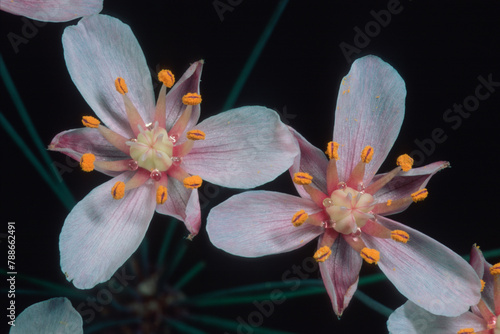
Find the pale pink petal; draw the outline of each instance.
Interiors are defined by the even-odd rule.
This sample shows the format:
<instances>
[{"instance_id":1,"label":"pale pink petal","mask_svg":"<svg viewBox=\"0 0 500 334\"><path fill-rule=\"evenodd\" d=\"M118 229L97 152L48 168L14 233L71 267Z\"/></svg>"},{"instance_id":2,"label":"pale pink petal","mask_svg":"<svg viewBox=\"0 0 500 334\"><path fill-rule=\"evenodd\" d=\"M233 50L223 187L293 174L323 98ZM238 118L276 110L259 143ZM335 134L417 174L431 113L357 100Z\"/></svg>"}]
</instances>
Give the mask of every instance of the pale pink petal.
<instances>
[{"instance_id":1,"label":"pale pink petal","mask_svg":"<svg viewBox=\"0 0 500 334\"><path fill-rule=\"evenodd\" d=\"M483 255L478 246L474 245L473 245L471 249L470 260L469 262L476 272L479 278L483 279L484 273L489 270L489 266L486 263L486 261Z\"/></svg>"},{"instance_id":2,"label":"pale pink petal","mask_svg":"<svg viewBox=\"0 0 500 334\"><path fill-rule=\"evenodd\" d=\"M386 157L398 135L404 116L406 91L404 81L393 67L386 63L376 56L367 56L357 60L353 63L350 71L342 81L340 86L335 113L335 122L333 140L341 144L338 151L340 159L337 163L340 181L347 181L352 170L360 160L361 153L364 147L368 145L373 147L374 153L372 161L366 165L366 170L363 182L368 184Z\"/></svg>"},{"instance_id":3,"label":"pale pink petal","mask_svg":"<svg viewBox=\"0 0 500 334\"><path fill-rule=\"evenodd\" d=\"M59 297L43 301L32 305L27 308L18 315L15 321L15 326L12 326L9 333L12 334L46 333L55 334L83 334L83 323L81 315L75 309L67 298Z\"/></svg>"},{"instance_id":4,"label":"pale pink petal","mask_svg":"<svg viewBox=\"0 0 500 334\"><path fill-rule=\"evenodd\" d=\"M81 17L99 13L102 9L103 5L103 0L18 0L0 0L0 6L1 10L14 14L28 17L29 18L40 21L53 22L63 22L75 19Z\"/></svg>"},{"instance_id":5,"label":"pale pink petal","mask_svg":"<svg viewBox=\"0 0 500 334\"><path fill-rule=\"evenodd\" d=\"M64 55L69 72L74 83L89 105L94 111L98 118L112 130L128 138L133 134L126 116L125 105L121 94L116 91L115 80L119 77L124 79L128 88L128 95L146 124L154 120L155 104L150 71L138 42L128 25L115 18L104 15L94 15L83 19L75 26L70 26L65 29L62 39L64 48Z\"/></svg>"},{"instance_id":6,"label":"pale pink petal","mask_svg":"<svg viewBox=\"0 0 500 334\"><path fill-rule=\"evenodd\" d=\"M167 189L168 193L168 200L163 204L157 205L156 210L159 213L171 216L179 220L183 221L186 227L192 236L197 235L201 226L201 213L197 189L188 189L179 181L169 176Z\"/></svg>"},{"instance_id":7,"label":"pale pink petal","mask_svg":"<svg viewBox=\"0 0 500 334\"><path fill-rule=\"evenodd\" d=\"M211 210L207 219L207 232L212 243L217 247L231 254L247 257L255 257L286 252L299 248L319 235L323 232L323 228L306 224L299 227L294 227L291 222L293 215L300 210L305 210L309 215L321 210L310 200L291 195L267 191L250 191L231 197Z\"/></svg>"},{"instance_id":8,"label":"pale pink petal","mask_svg":"<svg viewBox=\"0 0 500 334\"><path fill-rule=\"evenodd\" d=\"M390 334L453 334L457 333L460 329L471 328L476 332L486 329L486 324L484 320L470 312L466 312L456 317L448 317L435 315L429 312L409 301L391 314L387 323Z\"/></svg>"},{"instance_id":9,"label":"pale pink petal","mask_svg":"<svg viewBox=\"0 0 500 334\"><path fill-rule=\"evenodd\" d=\"M186 107L182 102L182 97L188 93L200 93L199 85L204 61L200 60L192 64L170 90L168 91L166 99L166 128L168 132L180 116ZM192 113L189 121L186 127L186 131L193 127L197 123L200 116L200 104L192 106ZM181 141L185 139L183 134L181 134Z\"/></svg>"},{"instance_id":10,"label":"pale pink petal","mask_svg":"<svg viewBox=\"0 0 500 334\"><path fill-rule=\"evenodd\" d=\"M104 138L96 128L80 128L61 132L55 136L49 146L49 150L60 152L65 154L79 162L83 154L88 153L93 153L98 161L108 161L130 159L130 157L117 149ZM107 175L114 176L121 174L121 172L114 172L96 167L97 170Z\"/></svg>"},{"instance_id":11,"label":"pale pink petal","mask_svg":"<svg viewBox=\"0 0 500 334\"><path fill-rule=\"evenodd\" d=\"M379 203L387 202L387 200L395 200L411 196L411 194L425 187L431 178L433 176L439 171L449 166L449 163L445 161L439 161L422 167L411 169L410 171L401 173L395 177L375 194L375 200ZM410 201L407 206L399 207L393 211L385 212L384 216L404 211L411 203ZM374 177L372 181L375 181L385 174L379 174ZM431 189L429 193L433 193Z\"/></svg>"},{"instance_id":12,"label":"pale pink petal","mask_svg":"<svg viewBox=\"0 0 500 334\"><path fill-rule=\"evenodd\" d=\"M60 237L61 268L69 281L73 281L74 286L81 289L88 289L93 287L97 284L108 280L115 272L132 254L137 248L143 239L154 212L156 204L154 184L147 183L139 187L126 192L124 198L116 201L111 195L111 189L117 181L126 181L133 173L128 172L108 181L93 190L81 201L74 207L64 222Z\"/></svg>"},{"instance_id":13,"label":"pale pink petal","mask_svg":"<svg viewBox=\"0 0 500 334\"><path fill-rule=\"evenodd\" d=\"M479 277L485 282L485 285L482 294L482 298L483 300L492 312L495 312L494 289L494 276L490 272L491 264L486 261L481 250L474 245L471 250L471 254L470 263L476 272ZM479 310L474 307L472 311L479 312Z\"/></svg>"},{"instance_id":14,"label":"pale pink petal","mask_svg":"<svg viewBox=\"0 0 500 334\"><path fill-rule=\"evenodd\" d=\"M320 267L321 275L328 293L332 302L333 308L337 316L341 316L344 310L346 309L356 290L359 278L359 274L362 264L362 257L352 247L347 244L342 236L338 236L331 248L332 253L329 258L324 262L320 262ZM321 245L322 236L319 242Z\"/></svg>"},{"instance_id":15,"label":"pale pink petal","mask_svg":"<svg viewBox=\"0 0 500 334\"><path fill-rule=\"evenodd\" d=\"M297 131L290 127L288 127L298 142L300 150L299 154L294 158L294 163L289 170L292 178L296 172L302 172L309 173L313 178L312 185L321 191L327 194L326 175L328 163L325 153L311 144L301 135ZM304 190L303 186L294 184L301 197L306 198L310 198L309 194Z\"/></svg>"},{"instance_id":16,"label":"pale pink petal","mask_svg":"<svg viewBox=\"0 0 500 334\"><path fill-rule=\"evenodd\" d=\"M380 259L378 266L401 293L410 300L419 306L437 315L452 316L457 316L467 311L471 305L476 305L480 298L480 281L472 267L462 258L448 248L431 238L413 229L384 217L377 216L377 222L391 230L403 230L409 234L409 241L405 244L393 240L374 237L367 234L360 235L367 246L380 251Z\"/></svg>"},{"instance_id":17,"label":"pale pink petal","mask_svg":"<svg viewBox=\"0 0 500 334\"><path fill-rule=\"evenodd\" d=\"M252 188L271 181L284 172L291 166L298 151L298 146L296 141L286 125L281 122L277 113L270 109L262 107L253 106L239 108L224 112L209 118L198 124L196 128L206 133L206 139L195 142L192 151L184 157L182 167L189 173L198 175L203 179L215 184L233 188Z\"/></svg>"}]
</instances>

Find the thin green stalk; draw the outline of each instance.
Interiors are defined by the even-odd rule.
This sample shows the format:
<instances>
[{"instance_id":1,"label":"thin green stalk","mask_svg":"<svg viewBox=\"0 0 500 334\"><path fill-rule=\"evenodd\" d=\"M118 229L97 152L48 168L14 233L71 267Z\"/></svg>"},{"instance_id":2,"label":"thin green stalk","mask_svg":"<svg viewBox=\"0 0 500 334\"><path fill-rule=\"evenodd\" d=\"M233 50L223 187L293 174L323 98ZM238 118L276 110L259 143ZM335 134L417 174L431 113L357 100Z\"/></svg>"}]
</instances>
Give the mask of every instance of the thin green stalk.
<instances>
[{"instance_id":1,"label":"thin green stalk","mask_svg":"<svg viewBox=\"0 0 500 334\"><path fill-rule=\"evenodd\" d=\"M68 297L77 298L81 300L86 298L88 296L80 290L71 289L62 285L53 283L51 282L36 278L21 274L17 274L17 278L24 280L37 285L45 288L54 293L63 294ZM7 271L0 267L0 274L7 276Z\"/></svg>"},{"instance_id":2,"label":"thin green stalk","mask_svg":"<svg viewBox=\"0 0 500 334\"><path fill-rule=\"evenodd\" d=\"M193 304L201 307L215 305L220 305L239 304L252 301L261 298L269 298L269 294L256 294L265 291L270 291L274 289L291 289L290 282L267 282L233 288L220 290L191 297L186 300L186 303ZM300 280L300 290L296 291L296 295L290 292L289 298L320 293L325 291L323 281L319 279ZM377 283L388 279L383 273L378 273L360 277L358 285L360 287ZM485 258L494 258L500 256L500 249L496 249L482 252ZM470 256L463 256L467 261ZM248 294L254 294L249 297ZM301 289L308 288L305 290Z\"/></svg>"},{"instance_id":3,"label":"thin green stalk","mask_svg":"<svg viewBox=\"0 0 500 334\"><path fill-rule=\"evenodd\" d=\"M275 289L298 289L295 286L296 282L294 281L292 282L281 281L277 282L267 282L227 289L224 289L195 296L190 299L194 300L205 299L217 298L223 296L239 294L249 294L264 291L269 291ZM323 286L322 280L312 279L307 280L303 280L299 283L301 288L312 286L312 287Z\"/></svg>"},{"instance_id":4,"label":"thin green stalk","mask_svg":"<svg viewBox=\"0 0 500 334\"><path fill-rule=\"evenodd\" d=\"M68 197L65 193L61 192L59 187L57 183L55 183L53 179L31 151L20 135L18 134L10 123L4 116L0 111L0 123L8 135L17 145L25 155L26 157L39 173L42 178L49 186L65 206L69 210L71 210L75 203L72 197Z\"/></svg>"},{"instance_id":5,"label":"thin green stalk","mask_svg":"<svg viewBox=\"0 0 500 334\"><path fill-rule=\"evenodd\" d=\"M169 247L176 228L177 226L177 221L174 219L170 219L170 220L167 224L167 228L165 232L160 250L158 254L157 264L157 268L161 268L164 266L166 255L168 252Z\"/></svg>"},{"instance_id":6,"label":"thin green stalk","mask_svg":"<svg viewBox=\"0 0 500 334\"><path fill-rule=\"evenodd\" d=\"M166 275L166 278L170 277L170 276L175 270L181 261L187 250L187 245L185 240L180 240L180 245L179 245L174 257L170 264L168 268L168 271Z\"/></svg>"},{"instance_id":7,"label":"thin green stalk","mask_svg":"<svg viewBox=\"0 0 500 334\"><path fill-rule=\"evenodd\" d=\"M223 107L223 110L227 110L233 107L254 66L258 59L278 21L283 12L286 7L288 0L281 0L278 4L273 14L256 44L252 52L246 62L229 95Z\"/></svg>"},{"instance_id":8,"label":"thin green stalk","mask_svg":"<svg viewBox=\"0 0 500 334\"><path fill-rule=\"evenodd\" d=\"M484 259L496 258L500 257L500 248L492 250L484 251L483 252L483 256L486 258ZM463 258L468 261L470 260L470 255L467 255L463 256Z\"/></svg>"},{"instance_id":9,"label":"thin green stalk","mask_svg":"<svg viewBox=\"0 0 500 334\"><path fill-rule=\"evenodd\" d=\"M198 323L215 327L221 329L230 331L234 333L238 330L238 326L241 326L241 324L235 321L217 317L205 315L199 315L191 314L188 319ZM259 327L252 327L252 333L259 334L292 334L294 333L282 331Z\"/></svg>"},{"instance_id":10,"label":"thin green stalk","mask_svg":"<svg viewBox=\"0 0 500 334\"><path fill-rule=\"evenodd\" d=\"M48 155L46 147L38 134L34 125L32 122L19 94L9 73L1 54L0 55L0 74L9 94L10 95L17 110L24 124L36 147L40 153L48 171L52 174L50 178L55 182L56 188L60 191L67 197L69 202L75 203L74 198L60 176L52 166L52 161L49 155Z\"/></svg>"},{"instance_id":11,"label":"thin green stalk","mask_svg":"<svg viewBox=\"0 0 500 334\"><path fill-rule=\"evenodd\" d=\"M174 286L174 288L180 290L196 276L201 270L205 268L206 264L204 262L200 261L181 277Z\"/></svg>"},{"instance_id":12,"label":"thin green stalk","mask_svg":"<svg viewBox=\"0 0 500 334\"><path fill-rule=\"evenodd\" d=\"M193 334L209 334L206 332L198 329L189 325L188 325L181 321L169 318L165 318L165 322L172 327L178 331L182 333Z\"/></svg>"},{"instance_id":13,"label":"thin green stalk","mask_svg":"<svg viewBox=\"0 0 500 334\"><path fill-rule=\"evenodd\" d=\"M22 289L16 289L16 294L21 295L33 296L37 295L44 296L53 296L55 292L51 291L45 290L40 290ZM7 292L9 290L2 289L0 292L3 293Z\"/></svg>"},{"instance_id":14,"label":"thin green stalk","mask_svg":"<svg viewBox=\"0 0 500 334\"><path fill-rule=\"evenodd\" d=\"M356 298L366 305L366 306L384 316L388 318L394 311L365 294L359 290L358 289L354 295L355 299Z\"/></svg>"},{"instance_id":15,"label":"thin green stalk","mask_svg":"<svg viewBox=\"0 0 500 334\"><path fill-rule=\"evenodd\" d=\"M85 334L91 334L95 332L98 332L104 329L109 328L124 326L132 324L141 324L141 319L134 318L132 319L116 320L112 320L104 322L101 322L85 328Z\"/></svg>"},{"instance_id":16,"label":"thin green stalk","mask_svg":"<svg viewBox=\"0 0 500 334\"><path fill-rule=\"evenodd\" d=\"M149 252L148 238L144 238L140 245L140 252L143 275L148 276L150 271L149 264L148 254Z\"/></svg>"},{"instance_id":17,"label":"thin green stalk","mask_svg":"<svg viewBox=\"0 0 500 334\"><path fill-rule=\"evenodd\" d=\"M372 284L380 282L385 280L388 278L382 273L376 273L378 274L373 274L361 277L360 278L358 284L358 286L363 286Z\"/></svg>"},{"instance_id":18,"label":"thin green stalk","mask_svg":"<svg viewBox=\"0 0 500 334\"><path fill-rule=\"evenodd\" d=\"M272 290L267 293L241 296L234 296L214 298L205 298L189 299L187 302L191 305L198 307L208 307L230 305L247 304L257 301L277 299L282 299L287 300L300 297L319 294L323 294L326 292L324 287L310 287L294 291L283 291L278 289Z\"/></svg>"}]
</instances>

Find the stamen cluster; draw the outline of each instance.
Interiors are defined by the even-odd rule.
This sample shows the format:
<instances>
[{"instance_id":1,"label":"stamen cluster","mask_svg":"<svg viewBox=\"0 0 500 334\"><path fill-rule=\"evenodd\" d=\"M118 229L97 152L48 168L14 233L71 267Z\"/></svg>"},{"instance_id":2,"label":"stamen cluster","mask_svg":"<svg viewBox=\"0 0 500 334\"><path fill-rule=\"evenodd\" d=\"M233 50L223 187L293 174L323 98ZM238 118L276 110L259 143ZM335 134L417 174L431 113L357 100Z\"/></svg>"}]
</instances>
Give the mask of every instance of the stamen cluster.
<instances>
[{"instance_id":1,"label":"stamen cluster","mask_svg":"<svg viewBox=\"0 0 500 334\"><path fill-rule=\"evenodd\" d=\"M407 205L412 201L416 202L424 199L428 194L427 189L423 188L405 198L394 200L388 200L378 203L375 194L397 175L409 171L414 161L407 155L402 155L397 160L398 167L372 183L367 188L363 184L366 164L370 163L375 153L371 146L367 146L362 150L359 163L353 169L348 179L344 181L339 180L336 163L339 158L338 149L340 145L335 142L330 142L325 152L330 159L326 176L327 182L327 195L313 186L313 177L305 172L296 172L293 178L295 183L303 187L323 211L309 216L304 210L298 211L292 218L292 223L296 228L305 223L323 227L328 237L324 237L314 257L319 263L327 260L331 253L331 247L337 236L341 234L351 246L358 251L360 255L366 262L376 264L381 257L377 250L367 248L360 236L365 233L381 238L390 238L396 242L407 243L411 237L407 232L399 230L390 231L377 222L377 215L400 208Z\"/></svg>"},{"instance_id":2,"label":"stamen cluster","mask_svg":"<svg viewBox=\"0 0 500 334\"><path fill-rule=\"evenodd\" d=\"M84 171L91 171L95 168L112 171L135 171L134 176L126 182L118 181L111 189L112 198L119 200L125 196L126 191L137 188L149 180L156 182L156 204L164 204L168 198L167 189L169 175L182 182L187 188L195 189L201 186L203 180L198 176L191 176L180 167L183 156L187 155L192 148L195 140L205 140L205 133L199 130L188 131L186 136L188 140L178 145L178 138L185 130L192 113L193 106L201 103L201 96L197 93L187 93L182 98L185 109L177 121L172 127L170 135L167 131L165 121L165 99L167 88L172 87L175 81L174 75L169 70L162 70L158 75L159 80L163 83L158 99L155 116L154 124L145 124L133 103L127 95L128 89L124 78L116 78L115 87L118 93L122 95L128 120L132 131L136 137L127 139L101 124L99 120L91 116L84 116L82 122L86 127L97 128L103 137L116 148L128 155L132 159L115 161L98 161L93 154L87 153L82 156L80 164Z\"/></svg>"}]
</instances>

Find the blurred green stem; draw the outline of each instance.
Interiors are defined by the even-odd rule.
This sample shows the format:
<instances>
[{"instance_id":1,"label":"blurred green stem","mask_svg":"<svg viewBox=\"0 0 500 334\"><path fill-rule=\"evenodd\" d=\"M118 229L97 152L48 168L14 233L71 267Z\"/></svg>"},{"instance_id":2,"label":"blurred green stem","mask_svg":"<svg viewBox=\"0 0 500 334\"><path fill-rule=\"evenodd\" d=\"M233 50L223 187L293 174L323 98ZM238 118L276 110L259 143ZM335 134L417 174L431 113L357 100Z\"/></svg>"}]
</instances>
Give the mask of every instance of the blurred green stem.
<instances>
[{"instance_id":1,"label":"blurred green stem","mask_svg":"<svg viewBox=\"0 0 500 334\"><path fill-rule=\"evenodd\" d=\"M32 139L36 147L41 155L42 159L46 166L44 167L38 160L5 117L2 115L1 120L1 124L8 133L34 166L37 171L41 174L44 181L46 181L62 202L69 210L74 206L75 200L63 181L61 177L53 166L53 163L47 152L47 149L37 132L22 101L11 77L1 54L0 55L0 75L9 94L18 112L25 127Z\"/></svg>"},{"instance_id":2,"label":"blurred green stem","mask_svg":"<svg viewBox=\"0 0 500 334\"><path fill-rule=\"evenodd\" d=\"M289 0L281 0L278 4L272 16L256 44L252 52L246 62L242 70L226 100L222 110L224 111L232 108L236 101L253 68L273 31Z\"/></svg>"},{"instance_id":3,"label":"blurred green stem","mask_svg":"<svg viewBox=\"0 0 500 334\"><path fill-rule=\"evenodd\" d=\"M208 333L186 324L184 322L170 318L165 318L164 321L181 333L192 334L208 334Z\"/></svg>"},{"instance_id":4,"label":"blurred green stem","mask_svg":"<svg viewBox=\"0 0 500 334\"><path fill-rule=\"evenodd\" d=\"M358 289L355 293L354 297L361 301L364 304L371 309L388 318L394 311L365 294Z\"/></svg>"},{"instance_id":5,"label":"blurred green stem","mask_svg":"<svg viewBox=\"0 0 500 334\"><path fill-rule=\"evenodd\" d=\"M166 256L167 252L168 254L168 249L174 233L177 226L177 220L173 218L167 223L167 227L165 232L160 250L158 254L157 264L157 268L163 268Z\"/></svg>"},{"instance_id":6,"label":"blurred green stem","mask_svg":"<svg viewBox=\"0 0 500 334\"><path fill-rule=\"evenodd\" d=\"M26 157L35 168L38 172L42 178L65 206L70 211L74 205L74 200L70 197L63 193L58 185L52 178L46 170L31 151L27 145L15 130L8 120L4 116L0 111L0 123L9 137L13 140L25 155Z\"/></svg>"},{"instance_id":7,"label":"blurred green stem","mask_svg":"<svg viewBox=\"0 0 500 334\"><path fill-rule=\"evenodd\" d=\"M63 295L67 297L75 298L80 300L84 300L87 296L82 290L78 290L73 288L65 287L65 286L40 279L21 274L18 273L16 277L19 279L35 284L39 286L47 289L55 295ZM4 268L0 268L0 274L7 276L7 272Z\"/></svg>"},{"instance_id":8,"label":"blurred green stem","mask_svg":"<svg viewBox=\"0 0 500 334\"><path fill-rule=\"evenodd\" d=\"M205 268L205 263L200 261L194 266L185 274L180 278L174 286L174 288L180 290L196 276L201 270Z\"/></svg>"},{"instance_id":9,"label":"blurred green stem","mask_svg":"<svg viewBox=\"0 0 500 334\"><path fill-rule=\"evenodd\" d=\"M230 332L235 334L238 328L241 324L235 321L217 317L205 315L199 315L191 314L188 319L198 323L206 325L213 326L220 329L232 331ZM259 334L293 334L293 333L282 331L269 329L260 327L256 327L252 326L252 333Z\"/></svg>"}]
</instances>

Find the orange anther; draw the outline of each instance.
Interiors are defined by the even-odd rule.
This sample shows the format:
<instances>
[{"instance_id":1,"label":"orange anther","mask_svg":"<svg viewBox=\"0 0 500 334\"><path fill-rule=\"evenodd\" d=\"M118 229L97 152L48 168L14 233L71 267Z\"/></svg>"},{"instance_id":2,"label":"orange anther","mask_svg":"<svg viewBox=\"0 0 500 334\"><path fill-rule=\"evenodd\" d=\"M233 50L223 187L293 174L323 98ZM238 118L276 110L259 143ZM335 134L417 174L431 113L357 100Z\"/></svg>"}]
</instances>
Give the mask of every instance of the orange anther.
<instances>
[{"instance_id":1,"label":"orange anther","mask_svg":"<svg viewBox=\"0 0 500 334\"><path fill-rule=\"evenodd\" d=\"M99 120L91 116L83 116L82 119L82 124L86 127L92 128L96 128L99 126L100 122Z\"/></svg>"},{"instance_id":2,"label":"orange anther","mask_svg":"<svg viewBox=\"0 0 500 334\"><path fill-rule=\"evenodd\" d=\"M299 185L309 185L312 181L313 177L307 173L299 172L294 174L293 182Z\"/></svg>"},{"instance_id":3,"label":"orange anther","mask_svg":"<svg viewBox=\"0 0 500 334\"><path fill-rule=\"evenodd\" d=\"M409 171L412 168L414 160L408 155L407 154L403 154L397 158L397 165L400 166L403 171L405 172Z\"/></svg>"},{"instance_id":4,"label":"orange anther","mask_svg":"<svg viewBox=\"0 0 500 334\"><path fill-rule=\"evenodd\" d=\"M331 141L331 142L328 143L327 150L324 152L328 155L329 159L332 159L339 160L338 150L339 144L336 142Z\"/></svg>"},{"instance_id":5,"label":"orange anther","mask_svg":"<svg viewBox=\"0 0 500 334\"><path fill-rule=\"evenodd\" d=\"M496 264L491 267L490 268L490 273L493 275L499 275L500 273L500 263L498 263Z\"/></svg>"},{"instance_id":6,"label":"orange anther","mask_svg":"<svg viewBox=\"0 0 500 334\"><path fill-rule=\"evenodd\" d=\"M175 77L171 71L169 70L163 69L165 70L161 70L158 74L158 80L164 84L167 88L170 88L174 85L175 81Z\"/></svg>"},{"instance_id":7,"label":"orange anther","mask_svg":"<svg viewBox=\"0 0 500 334\"><path fill-rule=\"evenodd\" d=\"M361 154L361 158L362 162L367 163L369 163L371 160L373 156L374 152L373 147L369 146L365 146Z\"/></svg>"},{"instance_id":8,"label":"orange anther","mask_svg":"<svg viewBox=\"0 0 500 334\"><path fill-rule=\"evenodd\" d=\"M370 249L366 247L362 249L360 253L361 256L367 263L372 264L377 264L380 258L380 254L377 250L373 249Z\"/></svg>"},{"instance_id":9,"label":"orange anther","mask_svg":"<svg viewBox=\"0 0 500 334\"><path fill-rule=\"evenodd\" d=\"M203 131L199 130L191 130L187 132L187 138L191 140L204 140L205 138L205 134Z\"/></svg>"},{"instance_id":10,"label":"orange anther","mask_svg":"<svg viewBox=\"0 0 500 334\"><path fill-rule=\"evenodd\" d=\"M94 170L94 167L95 155L91 153L86 153L84 154L83 154L80 160L80 165L82 170L86 172L90 172Z\"/></svg>"},{"instance_id":11,"label":"orange anther","mask_svg":"<svg viewBox=\"0 0 500 334\"><path fill-rule=\"evenodd\" d=\"M391 238L396 241L404 243L407 243L410 237L408 233L404 231L400 230L393 230L391 233Z\"/></svg>"},{"instance_id":12,"label":"orange anther","mask_svg":"<svg viewBox=\"0 0 500 334\"><path fill-rule=\"evenodd\" d=\"M295 227L299 227L300 226L307 220L308 216L308 214L303 210L299 210L301 211L296 212L293 217L291 222Z\"/></svg>"},{"instance_id":13,"label":"orange anther","mask_svg":"<svg viewBox=\"0 0 500 334\"><path fill-rule=\"evenodd\" d=\"M411 196L414 202L422 201L423 200L428 196L428 192L426 188L424 188L420 190L411 194Z\"/></svg>"},{"instance_id":14,"label":"orange anther","mask_svg":"<svg viewBox=\"0 0 500 334\"><path fill-rule=\"evenodd\" d=\"M196 175L192 175L194 176L186 177L183 181L183 183L186 188L195 189L200 187L202 183L202 178Z\"/></svg>"},{"instance_id":15,"label":"orange anther","mask_svg":"<svg viewBox=\"0 0 500 334\"><path fill-rule=\"evenodd\" d=\"M331 254L331 250L330 247L326 246L323 246L316 251L313 257L318 262L322 262L326 261Z\"/></svg>"},{"instance_id":16,"label":"orange anther","mask_svg":"<svg viewBox=\"0 0 500 334\"><path fill-rule=\"evenodd\" d=\"M182 97L182 100L183 104L188 105L197 105L201 103L202 101L201 95L200 95L196 93L188 93Z\"/></svg>"},{"instance_id":17,"label":"orange anther","mask_svg":"<svg viewBox=\"0 0 500 334\"><path fill-rule=\"evenodd\" d=\"M118 92L123 95L123 94L128 93L128 88L126 84L124 79L119 77L115 80L115 87Z\"/></svg>"},{"instance_id":18,"label":"orange anther","mask_svg":"<svg viewBox=\"0 0 500 334\"><path fill-rule=\"evenodd\" d=\"M125 183L121 181L119 181L115 183L115 184L112 188L111 193L113 197L113 198L118 200L123 198L125 193Z\"/></svg>"},{"instance_id":19,"label":"orange anther","mask_svg":"<svg viewBox=\"0 0 500 334\"><path fill-rule=\"evenodd\" d=\"M165 186L161 186L161 184L157 189L156 196L156 200L157 204L164 204L166 201L168 197L167 189Z\"/></svg>"}]
</instances>

